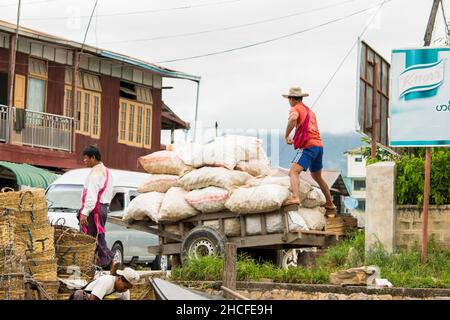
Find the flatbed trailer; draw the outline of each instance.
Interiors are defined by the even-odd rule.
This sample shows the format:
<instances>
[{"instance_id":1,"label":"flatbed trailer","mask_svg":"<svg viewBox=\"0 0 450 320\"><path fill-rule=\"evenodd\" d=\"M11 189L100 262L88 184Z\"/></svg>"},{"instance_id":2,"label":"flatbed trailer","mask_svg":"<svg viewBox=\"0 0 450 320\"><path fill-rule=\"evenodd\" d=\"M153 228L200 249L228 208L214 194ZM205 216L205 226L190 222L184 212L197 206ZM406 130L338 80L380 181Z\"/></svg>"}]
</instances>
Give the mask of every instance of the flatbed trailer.
<instances>
[{"instance_id":1,"label":"flatbed trailer","mask_svg":"<svg viewBox=\"0 0 450 320\"><path fill-rule=\"evenodd\" d=\"M293 232L289 231L288 212L298 210L298 205L287 205L276 211L264 213L246 214L237 214L227 210L215 213L201 213L193 217L176 222L164 222L156 223L150 220L142 221L125 221L115 217L108 217L108 221L125 227L158 235L160 240L159 245L147 247L150 254L171 256L176 265L187 254L203 255L215 253L222 254L225 242L234 242L239 250L245 248L278 251L283 249L302 248L309 247L326 248L336 243L342 235L333 232L309 230L304 230ZM266 226L267 214L280 214L282 219L282 227L280 231L272 233L268 232ZM261 234L253 235L248 235L246 231L246 220L247 216L259 217L261 226ZM225 230L225 219L238 219L240 226L240 234L227 236ZM214 228L204 225L210 221L218 222L218 228ZM178 227L173 233L174 225ZM171 231L166 230L171 225Z\"/></svg>"}]
</instances>

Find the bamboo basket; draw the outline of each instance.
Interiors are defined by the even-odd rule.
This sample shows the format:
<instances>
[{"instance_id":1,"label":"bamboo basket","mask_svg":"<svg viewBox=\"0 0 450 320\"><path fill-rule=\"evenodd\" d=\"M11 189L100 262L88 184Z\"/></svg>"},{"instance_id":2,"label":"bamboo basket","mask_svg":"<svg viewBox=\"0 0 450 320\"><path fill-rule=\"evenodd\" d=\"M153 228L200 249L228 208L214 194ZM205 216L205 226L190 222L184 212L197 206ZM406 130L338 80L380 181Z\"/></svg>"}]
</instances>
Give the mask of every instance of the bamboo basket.
<instances>
[{"instance_id":1,"label":"bamboo basket","mask_svg":"<svg viewBox=\"0 0 450 320\"><path fill-rule=\"evenodd\" d=\"M53 300L57 300L59 287L59 281L44 281L39 283L41 284L41 285L46 292L51 298Z\"/></svg>"},{"instance_id":2,"label":"bamboo basket","mask_svg":"<svg viewBox=\"0 0 450 320\"><path fill-rule=\"evenodd\" d=\"M139 282L141 283L134 284L132 288L130 290L130 300L156 300L154 291L153 289L148 282Z\"/></svg>"},{"instance_id":3,"label":"bamboo basket","mask_svg":"<svg viewBox=\"0 0 450 320\"><path fill-rule=\"evenodd\" d=\"M55 230L55 251L58 262L58 274L62 276L70 276L67 272L67 267L73 266L77 266L80 268L81 276L87 280L91 280L95 274L95 261L96 239L93 237L73 229L67 227L56 225L58 226L54 226Z\"/></svg>"},{"instance_id":4,"label":"bamboo basket","mask_svg":"<svg viewBox=\"0 0 450 320\"><path fill-rule=\"evenodd\" d=\"M5 247L12 246L14 242L15 238L16 223L16 219L15 217L10 210L4 210L0 212L0 248Z\"/></svg>"},{"instance_id":5,"label":"bamboo basket","mask_svg":"<svg viewBox=\"0 0 450 320\"><path fill-rule=\"evenodd\" d=\"M0 208L9 208L16 209L20 206L22 210L26 211L31 210L35 207L42 204L46 205L45 190L38 188L28 188L22 191L14 191L14 189L7 187L0 189Z\"/></svg>"},{"instance_id":6,"label":"bamboo basket","mask_svg":"<svg viewBox=\"0 0 450 320\"><path fill-rule=\"evenodd\" d=\"M50 260L33 260L24 262L24 270L25 276L30 278L36 281L45 282L57 282L57 264L55 259Z\"/></svg>"},{"instance_id":7,"label":"bamboo basket","mask_svg":"<svg viewBox=\"0 0 450 320\"><path fill-rule=\"evenodd\" d=\"M30 255L34 254L34 256L42 254L49 252L54 254L54 235L53 228L47 223L36 224L29 226L24 224L20 225L17 225L17 235L20 241L24 242L27 247L25 255L30 258Z\"/></svg>"},{"instance_id":8,"label":"bamboo basket","mask_svg":"<svg viewBox=\"0 0 450 320\"><path fill-rule=\"evenodd\" d=\"M24 284L24 275L21 273L16 273L14 274L0 275L0 300L23 300L25 295Z\"/></svg>"}]
</instances>

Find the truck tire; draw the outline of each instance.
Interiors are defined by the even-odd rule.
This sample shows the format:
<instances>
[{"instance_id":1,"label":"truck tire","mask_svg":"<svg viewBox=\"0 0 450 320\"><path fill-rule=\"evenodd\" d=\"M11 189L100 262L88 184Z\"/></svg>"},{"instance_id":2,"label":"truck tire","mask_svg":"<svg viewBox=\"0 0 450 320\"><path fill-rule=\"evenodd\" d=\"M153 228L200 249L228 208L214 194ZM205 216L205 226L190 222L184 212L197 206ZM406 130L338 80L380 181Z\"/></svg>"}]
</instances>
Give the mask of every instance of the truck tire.
<instances>
[{"instance_id":1,"label":"truck tire","mask_svg":"<svg viewBox=\"0 0 450 320\"><path fill-rule=\"evenodd\" d=\"M227 240L225 235L221 232L213 228L206 226L200 226L191 230L186 236L182 242L181 247L181 257L184 262L189 258L197 258L203 256L212 255L216 255L220 256L223 255L224 251L225 244Z\"/></svg>"},{"instance_id":2,"label":"truck tire","mask_svg":"<svg viewBox=\"0 0 450 320\"><path fill-rule=\"evenodd\" d=\"M157 255L159 256L156 256L154 261L152 262L150 266L151 270L163 270L163 264L165 264L166 270L170 270L171 268L171 263L170 259L167 255L165 256Z\"/></svg>"}]
</instances>

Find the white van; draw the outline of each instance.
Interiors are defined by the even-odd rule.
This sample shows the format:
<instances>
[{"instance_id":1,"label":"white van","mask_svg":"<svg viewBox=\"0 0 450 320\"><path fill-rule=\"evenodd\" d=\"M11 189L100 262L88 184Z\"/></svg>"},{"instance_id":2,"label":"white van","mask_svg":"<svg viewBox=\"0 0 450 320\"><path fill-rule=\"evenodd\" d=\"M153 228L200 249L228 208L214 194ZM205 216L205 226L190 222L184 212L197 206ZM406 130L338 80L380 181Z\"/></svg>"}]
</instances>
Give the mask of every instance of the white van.
<instances>
[{"instance_id":1,"label":"white van","mask_svg":"<svg viewBox=\"0 0 450 320\"><path fill-rule=\"evenodd\" d=\"M88 168L69 170L52 183L46 190L46 196L48 204L48 218L51 224L55 224L61 217L65 225L79 230L79 223L77 219L77 213L81 206L81 195L84 182L91 169ZM106 239L108 247L115 253L115 260L120 263L151 263L151 269L160 269L161 260L160 258L147 252L147 247L157 245L159 240L156 235L127 228L106 222ZM121 217L124 213L130 202L134 198L138 195L137 189L150 175L145 173L141 173L121 170L109 169L113 180L113 195L108 214L117 217Z\"/></svg>"}]
</instances>

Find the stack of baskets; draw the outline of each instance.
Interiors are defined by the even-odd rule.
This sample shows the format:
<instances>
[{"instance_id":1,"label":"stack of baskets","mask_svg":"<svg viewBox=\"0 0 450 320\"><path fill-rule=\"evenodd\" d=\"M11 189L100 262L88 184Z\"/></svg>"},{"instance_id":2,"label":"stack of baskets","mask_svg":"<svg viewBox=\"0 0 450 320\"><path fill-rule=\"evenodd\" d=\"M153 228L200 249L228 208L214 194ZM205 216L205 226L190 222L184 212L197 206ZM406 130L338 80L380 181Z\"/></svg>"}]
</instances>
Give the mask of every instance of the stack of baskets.
<instances>
[{"instance_id":1,"label":"stack of baskets","mask_svg":"<svg viewBox=\"0 0 450 320\"><path fill-rule=\"evenodd\" d=\"M24 245L23 262L25 277L40 282L44 288L52 288L57 287L57 266L55 257L54 240L54 231L48 222L47 213L47 205L45 195L45 191L41 189L30 188L19 192L6 192L3 189L0 195L0 205L14 215L15 221L15 236L14 243L20 244ZM52 292L48 292L51 297L56 297L57 289Z\"/></svg>"},{"instance_id":2,"label":"stack of baskets","mask_svg":"<svg viewBox=\"0 0 450 320\"><path fill-rule=\"evenodd\" d=\"M96 238L78 231L74 229L59 225L54 226L55 234L54 239L55 243L56 255L58 266L58 277L63 278L73 277L77 275L76 273L79 272L79 278L83 279L89 282L93 279L96 270L95 265Z\"/></svg>"},{"instance_id":3,"label":"stack of baskets","mask_svg":"<svg viewBox=\"0 0 450 320\"><path fill-rule=\"evenodd\" d=\"M3 205L7 203L4 193L0 193L0 300L15 300L24 298L24 277L22 261L25 248L24 244L17 239L16 232L16 218L11 210L8 209Z\"/></svg>"}]
</instances>

